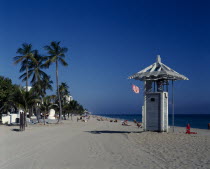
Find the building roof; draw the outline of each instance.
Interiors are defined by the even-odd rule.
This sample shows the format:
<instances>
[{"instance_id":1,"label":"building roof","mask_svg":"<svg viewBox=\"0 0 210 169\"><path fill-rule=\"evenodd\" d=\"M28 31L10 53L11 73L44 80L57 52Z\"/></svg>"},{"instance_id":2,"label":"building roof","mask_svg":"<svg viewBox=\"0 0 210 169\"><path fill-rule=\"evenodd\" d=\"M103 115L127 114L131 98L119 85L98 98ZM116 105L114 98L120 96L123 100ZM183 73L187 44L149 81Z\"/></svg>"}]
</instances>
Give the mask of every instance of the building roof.
<instances>
[{"instance_id":1,"label":"building roof","mask_svg":"<svg viewBox=\"0 0 210 169\"><path fill-rule=\"evenodd\" d=\"M129 77L128 79L132 79L144 81L149 80L183 80L189 80L188 78L183 75L180 74L167 66L161 62L160 54L159 56L158 54L156 62L142 70Z\"/></svg>"}]
</instances>

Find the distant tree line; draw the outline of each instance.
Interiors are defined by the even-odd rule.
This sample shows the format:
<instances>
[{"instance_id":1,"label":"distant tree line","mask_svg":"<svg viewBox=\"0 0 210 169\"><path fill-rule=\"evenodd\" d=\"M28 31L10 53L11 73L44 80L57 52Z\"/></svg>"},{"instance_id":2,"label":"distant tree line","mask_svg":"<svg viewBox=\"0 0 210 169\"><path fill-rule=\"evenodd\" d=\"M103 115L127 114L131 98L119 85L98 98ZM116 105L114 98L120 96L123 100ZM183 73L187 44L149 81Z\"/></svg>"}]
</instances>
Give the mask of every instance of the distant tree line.
<instances>
[{"instance_id":1,"label":"distant tree line","mask_svg":"<svg viewBox=\"0 0 210 169\"><path fill-rule=\"evenodd\" d=\"M58 114L58 123L62 118L62 114L65 120L66 119L66 115L70 116L70 114L80 114L84 113L85 109L77 101L73 100L69 102L67 99L70 94L69 87L66 83L63 82L59 85L59 80L58 71L59 65L67 66L68 64L65 60L65 54L69 49L60 46L60 42L52 41L50 45L44 46L45 51L46 49L47 56L40 54L38 50L34 50L31 44L24 43L21 47L17 49L18 56L14 56L14 64L21 64L20 70L19 70L21 74L19 78L24 82L26 82L25 88L19 86L12 83L11 79L0 76L0 113L5 112L17 111L18 109L22 109L26 112L29 112L30 117L33 113L37 116L39 121L40 113L45 114L50 110L48 109L54 108ZM53 82L50 77L44 70L48 69L55 62L56 70L55 74L56 76L56 95L47 95L48 90L53 90L52 86ZM33 88L29 89L29 84Z\"/></svg>"}]
</instances>

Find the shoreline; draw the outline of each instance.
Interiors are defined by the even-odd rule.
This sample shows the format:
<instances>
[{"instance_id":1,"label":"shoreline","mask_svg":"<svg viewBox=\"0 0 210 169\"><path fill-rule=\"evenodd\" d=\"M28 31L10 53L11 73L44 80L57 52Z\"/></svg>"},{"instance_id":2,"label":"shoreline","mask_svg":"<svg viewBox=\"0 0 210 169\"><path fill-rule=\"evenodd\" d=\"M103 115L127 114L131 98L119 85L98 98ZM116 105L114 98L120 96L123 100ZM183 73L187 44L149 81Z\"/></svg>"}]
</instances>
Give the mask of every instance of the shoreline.
<instances>
[{"instance_id":1,"label":"shoreline","mask_svg":"<svg viewBox=\"0 0 210 169\"><path fill-rule=\"evenodd\" d=\"M30 127L47 127L54 126L65 125L65 121L71 121L71 119L66 119L68 120L62 120L62 122L58 124L56 123L47 123L44 125L43 123L29 124L27 125ZM103 122L115 123L116 122L112 122L115 120L118 120L117 124L122 123L124 119L125 121L126 119L117 118L113 118L101 115L96 115L93 114L89 115L93 119L97 119L97 117L104 118L108 119ZM209 129L205 129L195 128L191 127L191 130L202 131L202 130L210 133L210 130ZM176 130L177 128L180 133L180 129L181 130L185 131L186 129L186 127L180 126L174 126ZM17 127L18 129L19 125L6 125L2 124L1 123L0 128L3 126L8 127ZM134 124L134 121L128 120L127 120L131 126L137 127L135 122ZM173 126L168 126L169 128L169 132L173 132L171 131ZM80 115L74 115L76 116L72 116L76 119L78 117L80 117ZM109 121L111 120L113 121L111 122ZM151 131L147 131L145 132L149 132Z\"/></svg>"},{"instance_id":2,"label":"shoreline","mask_svg":"<svg viewBox=\"0 0 210 169\"><path fill-rule=\"evenodd\" d=\"M108 116L101 114L103 115L94 115L96 116L105 117L106 118L117 119L122 121L123 120L128 120L129 122L133 122L134 118L133 120L122 118L116 118L110 117L107 115ZM209 130L210 131L208 128L208 123L206 123L206 128L201 127L203 128L193 127L192 128L192 124L191 127L192 129L196 129ZM117 116L118 115L129 116L129 114L112 114L115 116L116 115ZM186 126L182 125L175 125L174 127L181 127L186 128ZM180 115L190 115L188 114L177 114ZM203 114L201 115L206 115L209 116L209 114ZM138 121L138 122L142 123L142 120ZM141 114L138 114L137 113L137 117L139 115L141 116ZM194 115L200 115L200 114L191 114ZM172 128L173 126L171 125L168 126ZM136 114L131 114L131 116L134 115L136 115ZM210 120L209 118L209 122L210 124ZM187 126L187 123L186 124Z\"/></svg>"},{"instance_id":3,"label":"shoreline","mask_svg":"<svg viewBox=\"0 0 210 169\"><path fill-rule=\"evenodd\" d=\"M141 129L140 127L139 129L146 133L148 132L155 133L159 133L176 134L189 135L187 134L186 133L186 127L176 126L174 126L175 131L173 133L172 128L172 126L169 126L169 131L167 132L159 132L143 131L142 127ZM208 129L207 129L191 128L192 133L193 132L195 132L198 134L188 134L191 136L210 136L210 130ZM92 115L95 116L97 117L95 118L99 117L106 118L109 120L115 120L115 119L119 120L120 124L122 121L122 119L113 118L96 115ZM133 121L129 121L129 123L130 123L132 127L139 128L137 126ZM115 122L105 121L104 122L114 123Z\"/></svg>"}]
</instances>

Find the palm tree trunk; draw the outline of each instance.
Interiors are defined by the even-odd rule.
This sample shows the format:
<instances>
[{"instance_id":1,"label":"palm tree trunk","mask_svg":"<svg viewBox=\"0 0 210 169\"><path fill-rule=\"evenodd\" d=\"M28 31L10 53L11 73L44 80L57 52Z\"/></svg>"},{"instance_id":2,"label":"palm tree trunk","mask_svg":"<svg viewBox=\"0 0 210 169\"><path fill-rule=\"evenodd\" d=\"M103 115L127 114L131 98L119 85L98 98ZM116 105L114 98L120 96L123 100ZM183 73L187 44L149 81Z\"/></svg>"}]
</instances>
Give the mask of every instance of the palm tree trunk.
<instances>
[{"instance_id":1,"label":"palm tree trunk","mask_svg":"<svg viewBox=\"0 0 210 169\"><path fill-rule=\"evenodd\" d=\"M40 111L38 107L36 105L36 115L38 123L41 121L39 121L40 115Z\"/></svg>"},{"instance_id":2,"label":"palm tree trunk","mask_svg":"<svg viewBox=\"0 0 210 169\"><path fill-rule=\"evenodd\" d=\"M46 112L45 114L45 112L43 113L44 117L43 115L44 125L46 124L45 119Z\"/></svg>"},{"instance_id":3,"label":"palm tree trunk","mask_svg":"<svg viewBox=\"0 0 210 169\"><path fill-rule=\"evenodd\" d=\"M28 124L27 124L27 113L26 112L24 113L24 128L26 127L28 127ZM25 130L25 129L24 129Z\"/></svg>"},{"instance_id":4,"label":"palm tree trunk","mask_svg":"<svg viewBox=\"0 0 210 169\"><path fill-rule=\"evenodd\" d=\"M66 120L66 114L64 110L64 120Z\"/></svg>"},{"instance_id":5,"label":"palm tree trunk","mask_svg":"<svg viewBox=\"0 0 210 169\"><path fill-rule=\"evenodd\" d=\"M27 113L29 109L28 110L28 105L26 101L26 99L24 100L25 102L25 108L24 112L25 110L24 116L25 120L25 124L23 124L27 127L28 126L27 123Z\"/></svg>"},{"instance_id":6,"label":"palm tree trunk","mask_svg":"<svg viewBox=\"0 0 210 169\"><path fill-rule=\"evenodd\" d=\"M59 101L59 114L58 123L62 118L62 112L61 101L59 89L58 78L58 61L56 61L56 81L57 89L57 93Z\"/></svg>"},{"instance_id":7,"label":"palm tree trunk","mask_svg":"<svg viewBox=\"0 0 210 169\"><path fill-rule=\"evenodd\" d=\"M29 117L30 119L33 113L33 105L29 110Z\"/></svg>"},{"instance_id":8,"label":"palm tree trunk","mask_svg":"<svg viewBox=\"0 0 210 169\"><path fill-rule=\"evenodd\" d=\"M27 61L26 65L27 63L26 68L26 92L28 92L28 59Z\"/></svg>"}]
</instances>

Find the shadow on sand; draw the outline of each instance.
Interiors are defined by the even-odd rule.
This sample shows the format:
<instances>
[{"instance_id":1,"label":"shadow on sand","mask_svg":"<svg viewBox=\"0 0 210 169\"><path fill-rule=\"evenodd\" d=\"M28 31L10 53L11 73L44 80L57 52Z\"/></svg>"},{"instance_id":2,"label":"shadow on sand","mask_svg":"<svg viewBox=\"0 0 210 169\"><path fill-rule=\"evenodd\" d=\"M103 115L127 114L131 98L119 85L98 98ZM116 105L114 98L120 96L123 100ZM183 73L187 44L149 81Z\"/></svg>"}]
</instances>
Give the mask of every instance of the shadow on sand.
<instances>
[{"instance_id":1,"label":"shadow on sand","mask_svg":"<svg viewBox=\"0 0 210 169\"><path fill-rule=\"evenodd\" d=\"M99 131L85 131L90 133L93 134L124 134L137 133L141 133L144 131L118 131L106 130L103 130Z\"/></svg>"},{"instance_id":2,"label":"shadow on sand","mask_svg":"<svg viewBox=\"0 0 210 169\"><path fill-rule=\"evenodd\" d=\"M20 129L11 129L11 131L20 132Z\"/></svg>"}]
</instances>

